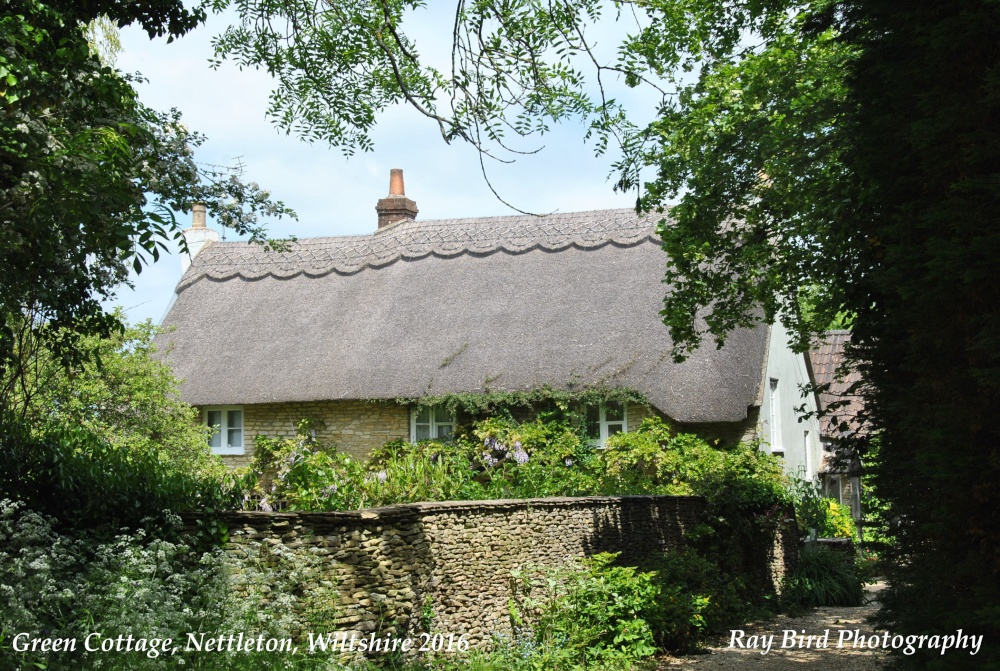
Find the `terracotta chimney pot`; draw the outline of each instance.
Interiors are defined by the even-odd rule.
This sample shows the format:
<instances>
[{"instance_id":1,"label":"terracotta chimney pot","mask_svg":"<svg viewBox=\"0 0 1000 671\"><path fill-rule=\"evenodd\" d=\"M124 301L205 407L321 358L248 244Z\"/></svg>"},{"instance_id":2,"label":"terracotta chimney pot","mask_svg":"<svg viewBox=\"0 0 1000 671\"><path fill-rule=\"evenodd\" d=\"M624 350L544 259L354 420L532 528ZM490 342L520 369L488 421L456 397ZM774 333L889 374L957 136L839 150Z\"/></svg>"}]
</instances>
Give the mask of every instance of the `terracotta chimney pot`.
<instances>
[{"instance_id":1,"label":"terracotta chimney pot","mask_svg":"<svg viewBox=\"0 0 1000 671\"><path fill-rule=\"evenodd\" d=\"M414 221L418 213L416 203L406 197L402 169L394 168L390 170L390 180L389 193L387 197L379 200L376 206L378 217L378 230L382 229L403 221Z\"/></svg>"},{"instance_id":2,"label":"terracotta chimney pot","mask_svg":"<svg viewBox=\"0 0 1000 671\"><path fill-rule=\"evenodd\" d=\"M390 181L389 196L405 196L405 190L404 186L403 173L402 169L396 168L390 169Z\"/></svg>"}]
</instances>

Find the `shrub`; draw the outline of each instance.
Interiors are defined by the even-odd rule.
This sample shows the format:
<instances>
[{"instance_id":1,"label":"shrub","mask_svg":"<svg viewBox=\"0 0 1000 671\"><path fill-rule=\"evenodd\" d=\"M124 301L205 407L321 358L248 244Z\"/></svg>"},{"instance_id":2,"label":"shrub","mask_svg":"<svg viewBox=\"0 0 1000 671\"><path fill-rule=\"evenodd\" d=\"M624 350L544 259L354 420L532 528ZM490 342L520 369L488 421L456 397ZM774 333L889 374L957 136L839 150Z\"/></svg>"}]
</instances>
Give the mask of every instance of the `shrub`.
<instances>
[{"instance_id":1,"label":"shrub","mask_svg":"<svg viewBox=\"0 0 1000 671\"><path fill-rule=\"evenodd\" d=\"M792 576L786 578L782 593L783 604L790 608L831 606L860 606L863 602L863 582L856 570L853 557L811 543L800 553L799 562Z\"/></svg>"},{"instance_id":2,"label":"shrub","mask_svg":"<svg viewBox=\"0 0 1000 671\"><path fill-rule=\"evenodd\" d=\"M177 382L166 364L155 358L153 339L158 331L149 321L108 338L84 337L77 342L82 351L74 368L37 343L22 354L26 363L20 371L8 371L0 386L9 392L0 411L0 497L24 502L32 510L57 517L61 525L91 528L100 526L137 528L143 518L162 516L164 510L236 508L241 497L239 484L207 446L207 431L196 422L194 409L176 399Z\"/></svg>"},{"instance_id":3,"label":"shrub","mask_svg":"<svg viewBox=\"0 0 1000 671\"><path fill-rule=\"evenodd\" d=\"M653 655L656 650L653 631L650 624L660 592L653 572L642 572L634 567L613 566L617 555L604 553L584 559L578 564L529 577L522 573L516 575L519 597L511 605L512 621L516 635L511 644L524 656L532 657L536 668L588 668L601 663L634 661Z\"/></svg>"},{"instance_id":4,"label":"shrub","mask_svg":"<svg viewBox=\"0 0 1000 671\"><path fill-rule=\"evenodd\" d=\"M459 499L478 494L481 488L473 482L468 460L449 447L435 442L414 446L398 441L388 443L374 453L369 462L361 462L315 440L310 433L308 424L301 423L296 439L256 438L252 473L257 479L256 492L260 498L260 505L268 510L277 502L291 510L315 511L330 510L350 510L399 503Z\"/></svg>"},{"instance_id":5,"label":"shrub","mask_svg":"<svg viewBox=\"0 0 1000 671\"><path fill-rule=\"evenodd\" d=\"M696 648L711 632L717 632L744 621L752 609L742 590L742 581L722 573L718 565L700 556L691 548L667 552L651 561L648 567L655 570L655 580L660 592L651 621L656 642L662 648L677 651L686 651Z\"/></svg>"},{"instance_id":6,"label":"shrub","mask_svg":"<svg viewBox=\"0 0 1000 671\"><path fill-rule=\"evenodd\" d=\"M183 471L154 448L114 444L81 426L63 425L50 427L40 436L22 423L0 422L0 498L18 499L34 511L57 517L62 526L80 528L138 528L154 520L164 521L164 510L174 511L231 509L239 507L242 496L242 485L230 472L219 475Z\"/></svg>"},{"instance_id":7,"label":"shrub","mask_svg":"<svg viewBox=\"0 0 1000 671\"><path fill-rule=\"evenodd\" d=\"M590 495L596 492L595 468L595 448L568 422L541 416L536 421L520 423L504 418L491 418L476 424L470 434L476 442L468 447L473 450L472 467L478 471L476 478L483 483L485 498L525 498Z\"/></svg>"},{"instance_id":8,"label":"shrub","mask_svg":"<svg viewBox=\"0 0 1000 671\"><path fill-rule=\"evenodd\" d=\"M788 486L789 493L794 501L798 526L801 534L806 535L814 531L819 538L848 538L854 540L858 538L857 526L851 514L850 508L832 499L820 496L817 487L811 482L797 478L792 478Z\"/></svg>"},{"instance_id":9,"label":"shrub","mask_svg":"<svg viewBox=\"0 0 1000 671\"><path fill-rule=\"evenodd\" d=\"M186 654L183 648L187 632L213 634L242 632L257 637L292 638L299 629L319 631L332 626L337 614L325 604L338 602L334 590L319 587L300 597L293 596L295 586L315 580L321 558L281 553L281 548L249 547L238 562L220 551L198 552L186 543L157 538L143 531L107 538L91 533L66 534L56 530L54 521L6 500L0 502L0 669L42 668L61 669L165 669L184 664L184 668L249 671L271 669L321 667L320 659L296 658L282 653ZM69 652L13 651L11 638L18 633L77 638L81 643L90 632L100 632L103 637L169 638L182 647L178 655L143 652L92 654L79 649ZM181 520L171 516L171 524L178 526Z\"/></svg>"}]
</instances>

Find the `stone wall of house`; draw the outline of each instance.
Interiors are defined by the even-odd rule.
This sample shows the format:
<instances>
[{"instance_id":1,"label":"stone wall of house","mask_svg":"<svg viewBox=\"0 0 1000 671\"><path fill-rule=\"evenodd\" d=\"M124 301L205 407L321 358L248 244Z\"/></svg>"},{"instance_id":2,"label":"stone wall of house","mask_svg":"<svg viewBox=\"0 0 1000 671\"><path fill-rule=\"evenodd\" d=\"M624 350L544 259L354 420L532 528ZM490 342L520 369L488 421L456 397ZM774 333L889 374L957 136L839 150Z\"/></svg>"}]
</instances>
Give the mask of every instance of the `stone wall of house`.
<instances>
[{"instance_id":1,"label":"stone wall of house","mask_svg":"<svg viewBox=\"0 0 1000 671\"><path fill-rule=\"evenodd\" d=\"M248 464L253 456L253 438L259 435L271 438L294 437L299 420L311 420L319 440L334 445L337 449L354 457L364 459L376 448L388 441L400 438L408 441L410 431L408 407L391 401L373 401L344 400L334 401L304 402L244 405L244 426L246 454L237 456L224 456L223 460L232 467Z\"/></svg>"},{"instance_id":2,"label":"stone wall of house","mask_svg":"<svg viewBox=\"0 0 1000 671\"><path fill-rule=\"evenodd\" d=\"M639 565L652 553L682 546L686 531L700 522L705 503L700 497L635 496L426 503L409 504L350 512L312 513L231 513L224 518L229 527L228 552L239 561L251 556L274 562L286 561L290 554L309 558L315 568L308 583L297 587L298 593L308 595L322 585L332 586L337 609L331 622L306 622L304 632L341 633L345 636L415 637L427 628L457 637L464 634L473 648L488 648L495 633L510 633L509 611L512 571L562 566L574 559L604 551L621 552L623 561ZM796 545L778 542L771 553L760 557L761 566L748 567L752 578L763 577L776 580L795 563Z\"/></svg>"},{"instance_id":3,"label":"stone wall of house","mask_svg":"<svg viewBox=\"0 0 1000 671\"><path fill-rule=\"evenodd\" d=\"M329 401L244 405L244 430L246 450L244 455L223 455L223 461L233 468L249 464L253 455L253 437L260 435L272 438L291 437L295 435L297 423L304 419L312 420L319 441L332 444L339 450L359 459L365 459L376 448L388 441L397 439L410 440L410 407L391 401L338 400ZM710 440L719 439L728 444L756 437L757 415L754 408L746 422L727 424L677 424L652 407L642 404L630 403L627 407L627 419L628 431L636 431L645 417L658 416L679 431L695 433ZM534 415L525 413L521 420L530 421Z\"/></svg>"},{"instance_id":4,"label":"stone wall of house","mask_svg":"<svg viewBox=\"0 0 1000 671\"><path fill-rule=\"evenodd\" d=\"M666 420L666 417L653 408L647 405L641 404L629 403L626 408L627 429L629 432L636 431L644 418L658 416Z\"/></svg>"}]
</instances>

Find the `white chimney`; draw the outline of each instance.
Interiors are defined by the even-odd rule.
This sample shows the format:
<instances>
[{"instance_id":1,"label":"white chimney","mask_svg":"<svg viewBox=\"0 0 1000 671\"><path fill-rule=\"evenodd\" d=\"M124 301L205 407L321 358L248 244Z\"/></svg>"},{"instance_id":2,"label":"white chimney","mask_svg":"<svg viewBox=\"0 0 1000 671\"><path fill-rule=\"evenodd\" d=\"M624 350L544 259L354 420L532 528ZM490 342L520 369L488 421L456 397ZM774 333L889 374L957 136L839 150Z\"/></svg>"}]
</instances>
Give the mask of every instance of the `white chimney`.
<instances>
[{"instance_id":1,"label":"white chimney","mask_svg":"<svg viewBox=\"0 0 1000 671\"><path fill-rule=\"evenodd\" d=\"M202 203L195 203L192 208L193 219L191 228L184 230L183 235L187 244L189 254L181 254L181 268L182 274L189 268L194 258L208 241L217 241L221 238L217 231L207 228L206 221L206 206Z\"/></svg>"}]
</instances>

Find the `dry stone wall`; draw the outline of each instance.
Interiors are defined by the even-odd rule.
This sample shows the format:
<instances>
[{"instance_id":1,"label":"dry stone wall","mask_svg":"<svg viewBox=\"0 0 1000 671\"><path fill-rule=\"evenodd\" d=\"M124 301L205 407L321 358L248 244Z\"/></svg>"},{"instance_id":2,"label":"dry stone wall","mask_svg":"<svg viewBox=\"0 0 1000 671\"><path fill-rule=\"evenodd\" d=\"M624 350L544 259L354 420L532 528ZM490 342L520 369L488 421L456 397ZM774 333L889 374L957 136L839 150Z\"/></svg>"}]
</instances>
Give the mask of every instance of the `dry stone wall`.
<instances>
[{"instance_id":1,"label":"dry stone wall","mask_svg":"<svg viewBox=\"0 0 1000 671\"><path fill-rule=\"evenodd\" d=\"M424 503L401 505L350 512L312 513L231 513L224 518L229 526L229 551L236 559L270 552L276 558L298 553L319 571L297 590L305 595L320 585L333 585L337 599L333 628L321 632L401 637L431 628L446 634L465 635L473 648L488 648L494 634L511 632L508 616L512 570L561 566L574 559L602 552L621 552L624 562L639 563L651 553L682 546L686 532L699 523L706 502L698 497L633 496ZM762 560L770 564L759 567L759 574L778 578L792 563L782 550L795 552L795 546L776 545L777 553ZM314 622L305 626L330 626Z\"/></svg>"}]
</instances>

